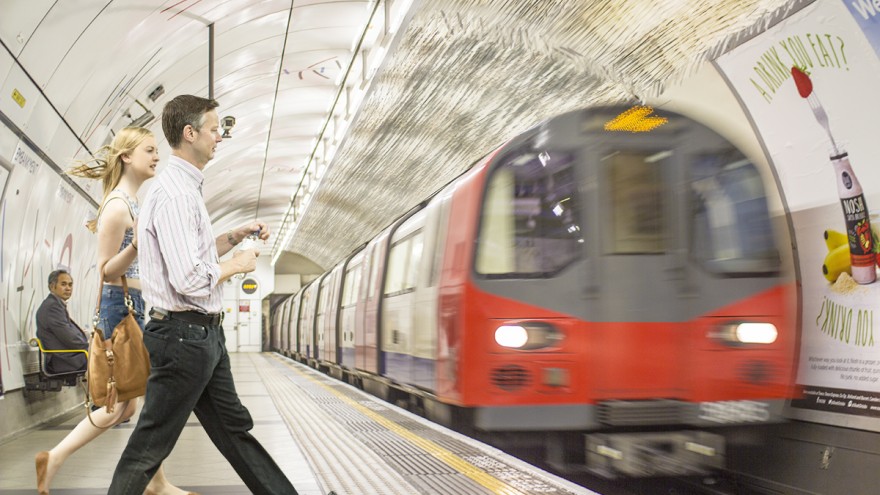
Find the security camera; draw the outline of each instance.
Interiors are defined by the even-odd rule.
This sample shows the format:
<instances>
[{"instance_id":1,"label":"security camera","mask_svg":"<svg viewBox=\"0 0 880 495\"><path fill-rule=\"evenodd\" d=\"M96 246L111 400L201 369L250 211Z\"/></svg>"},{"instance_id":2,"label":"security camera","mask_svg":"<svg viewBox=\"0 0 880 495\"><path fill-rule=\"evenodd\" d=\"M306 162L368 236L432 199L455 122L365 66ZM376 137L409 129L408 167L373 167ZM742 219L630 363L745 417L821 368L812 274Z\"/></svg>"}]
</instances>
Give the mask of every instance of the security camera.
<instances>
[{"instance_id":1,"label":"security camera","mask_svg":"<svg viewBox=\"0 0 880 495\"><path fill-rule=\"evenodd\" d=\"M222 138L230 138L232 137L230 133L231 129L235 126L236 120L233 116L227 116L222 118L221 122L222 124L222 128L224 131Z\"/></svg>"}]
</instances>

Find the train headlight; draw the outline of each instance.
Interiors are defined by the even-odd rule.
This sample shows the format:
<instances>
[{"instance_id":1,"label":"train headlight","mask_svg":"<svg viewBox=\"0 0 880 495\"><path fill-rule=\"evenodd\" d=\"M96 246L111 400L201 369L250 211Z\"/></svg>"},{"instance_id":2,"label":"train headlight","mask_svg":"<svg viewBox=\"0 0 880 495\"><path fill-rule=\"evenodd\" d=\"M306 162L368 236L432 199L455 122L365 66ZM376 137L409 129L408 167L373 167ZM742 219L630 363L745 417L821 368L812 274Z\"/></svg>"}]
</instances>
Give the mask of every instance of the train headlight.
<instances>
[{"instance_id":1,"label":"train headlight","mask_svg":"<svg viewBox=\"0 0 880 495\"><path fill-rule=\"evenodd\" d=\"M498 344L504 347L515 348L521 348L528 342L528 333L522 326L516 325L504 325L497 328L495 332L495 339Z\"/></svg>"},{"instance_id":2,"label":"train headlight","mask_svg":"<svg viewBox=\"0 0 880 495\"><path fill-rule=\"evenodd\" d=\"M721 326L717 332L709 335L730 345L755 344L771 344L775 342L778 336L778 331L775 325L769 323L747 322L739 322Z\"/></svg>"},{"instance_id":3,"label":"train headlight","mask_svg":"<svg viewBox=\"0 0 880 495\"><path fill-rule=\"evenodd\" d=\"M530 350L556 346L563 340L563 334L554 326L544 322L520 322L515 324L507 324L497 327L495 331L495 340L497 344L504 347L523 350Z\"/></svg>"},{"instance_id":4,"label":"train headlight","mask_svg":"<svg viewBox=\"0 0 880 495\"><path fill-rule=\"evenodd\" d=\"M737 340L742 343L761 344L770 344L776 341L778 334L777 328L773 324L767 323L739 323L735 329L735 335Z\"/></svg>"}]
</instances>

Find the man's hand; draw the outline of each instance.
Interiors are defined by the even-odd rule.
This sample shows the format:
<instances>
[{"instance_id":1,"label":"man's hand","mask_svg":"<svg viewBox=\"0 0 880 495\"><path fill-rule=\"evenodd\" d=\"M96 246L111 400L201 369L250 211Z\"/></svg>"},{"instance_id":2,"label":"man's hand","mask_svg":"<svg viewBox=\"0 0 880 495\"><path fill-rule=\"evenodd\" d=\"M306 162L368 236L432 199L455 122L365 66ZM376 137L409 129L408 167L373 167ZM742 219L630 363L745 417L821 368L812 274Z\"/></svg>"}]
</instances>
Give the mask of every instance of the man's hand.
<instances>
[{"instance_id":1,"label":"man's hand","mask_svg":"<svg viewBox=\"0 0 880 495\"><path fill-rule=\"evenodd\" d=\"M241 226L233 230L232 234L237 244L240 243L244 238L253 233L259 231L259 239L266 241L270 236L270 231L268 225L259 220L257 220Z\"/></svg>"},{"instance_id":2,"label":"man's hand","mask_svg":"<svg viewBox=\"0 0 880 495\"><path fill-rule=\"evenodd\" d=\"M235 264L235 273L248 273L254 271L256 268L256 259L259 254L258 251L254 249L248 250L240 250L235 252L232 259Z\"/></svg>"}]
</instances>

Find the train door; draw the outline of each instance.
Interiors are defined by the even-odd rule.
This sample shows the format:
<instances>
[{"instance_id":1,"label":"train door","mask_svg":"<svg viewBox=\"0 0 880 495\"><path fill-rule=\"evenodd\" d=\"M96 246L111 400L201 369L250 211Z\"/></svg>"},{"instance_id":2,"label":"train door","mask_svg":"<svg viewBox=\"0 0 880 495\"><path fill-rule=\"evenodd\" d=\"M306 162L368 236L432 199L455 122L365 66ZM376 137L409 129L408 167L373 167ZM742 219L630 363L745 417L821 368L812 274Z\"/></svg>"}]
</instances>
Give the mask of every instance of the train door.
<instances>
[{"instance_id":1,"label":"train door","mask_svg":"<svg viewBox=\"0 0 880 495\"><path fill-rule=\"evenodd\" d=\"M431 199L426 209L423 250L415 293L413 320L414 327L412 350L414 359L412 377L412 384L427 390L434 391L436 387L435 380L435 373L437 356L439 300L439 279L449 217L449 207L451 195L448 187Z\"/></svg>"},{"instance_id":2,"label":"train door","mask_svg":"<svg viewBox=\"0 0 880 495\"><path fill-rule=\"evenodd\" d=\"M292 297L288 297L275 306L272 316L270 350L283 353L284 347L282 342L286 336L286 326L288 313L287 309L292 300Z\"/></svg>"},{"instance_id":3,"label":"train door","mask_svg":"<svg viewBox=\"0 0 880 495\"><path fill-rule=\"evenodd\" d=\"M357 307L359 291L360 290L366 250L362 250L351 257L346 264L342 286L342 295L339 313L339 339L338 343L339 355L339 362L344 368L353 369L355 365L355 333L357 317Z\"/></svg>"},{"instance_id":4,"label":"train door","mask_svg":"<svg viewBox=\"0 0 880 495\"><path fill-rule=\"evenodd\" d=\"M362 288L365 290L362 307L363 317L361 329L356 330L355 344L357 368L372 373L381 374L381 364L379 360L379 332L380 308L382 300L381 294L385 276L385 263L391 229L387 228L368 245L368 253L365 270L368 275Z\"/></svg>"},{"instance_id":5,"label":"train door","mask_svg":"<svg viewBox=\"0 0 880 495\"><path fill-rule=\"evenodd\" d=\"M329 286L330 291L327 298L327 304L325 310L324 345L322 359L328 363L338 364L338 357L337 352L339 324L338 323L338 315L341 292L341 285L343 274L344 263L340 263L331 271L331 282Z\"/></svg>"},{"instance_id":6,"label":"train door","mask_svg":"<svg viewBox=\"0 0 880 495\"><path fill-rule=\"evenodd\" d=\"M423 253L425 214L424 210L419 210L396 228L391 237L381 311L381 339L382 360L384 364L384 375L402 383L412 383L412 372L414 364L414 357L413 353L416 323L414 319L416 298L416 286Z\"/></svg>"},{"instance_id":7,"label":"train door","mask_svg":"<svg viewBox=\"0 0 880 495\"><path fill-rule=\"evenodd\" d=\"M317 294L321 278L311 282L308 286L304 288L301 302L298 332L300 355L300 360L306 363L315 358L315 353L314 349L315 345L314 334L315 311L317 306Z\"/></svg>"},{"instance_id":8,"label":"train door","mask_svg":"<svg viewBox=\"0 0 880 495\"><path fill-rule=\"evenodd\" d=\"M611 133L600 129L597 140L588 140L584 158L589 165L586 169L597 186L587 214L592 219L591 252L595 277L590 290L597 304L589 319L595 322L590 344L604 352L594 354L590 372L598 399L680 398L686 392L681 390L685 338L689 323L684 309L695 292L687 279L684 223L683 214L687 199L682 171L682 150L677 149L680 137L673 133Z\"/></svg>"},{"instance_id":9,"label":"train door","mask_svg":"<svg viewBox=\"0 0 880 495\"><path fill-rule=\"evenodd\" d=\"M296 357L301 351L299 345L299 325L300 311L303 291L302 289L292 298L291 310L287 327L287 339L284 343L285 348L289 357Z\"/></svg>"}]
</instances>

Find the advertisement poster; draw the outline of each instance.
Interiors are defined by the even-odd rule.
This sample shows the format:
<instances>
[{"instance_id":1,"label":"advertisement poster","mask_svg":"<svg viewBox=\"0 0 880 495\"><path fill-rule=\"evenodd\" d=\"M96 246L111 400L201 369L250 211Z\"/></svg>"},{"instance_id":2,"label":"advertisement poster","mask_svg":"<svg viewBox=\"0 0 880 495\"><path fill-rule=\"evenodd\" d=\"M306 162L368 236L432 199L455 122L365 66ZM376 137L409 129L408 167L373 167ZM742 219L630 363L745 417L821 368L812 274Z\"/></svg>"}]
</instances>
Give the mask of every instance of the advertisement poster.
<instances>
[{"instance_id":1,"label":"advertisement poster","mask_svg":"<svg viewBox=\"0 0 880 495\"><path fill-rule=\"evenodd\" d=\"M876 98L880 75L880 64L875 49L848 8L855 8L837 0L819 0L757 37L717 59L718 64L751 117L773 163L791 215L802 284L801 347L796 380L803 389L803 398L792 402L793 408L823 411L880 418L880 282L877 278L877 242L880 231L880 165L874 121L880 113L880 98ZM847 0L847 4L874 5L873 0Z\"/></svg>"}]
</instances>

